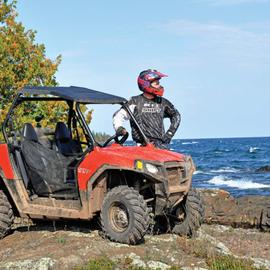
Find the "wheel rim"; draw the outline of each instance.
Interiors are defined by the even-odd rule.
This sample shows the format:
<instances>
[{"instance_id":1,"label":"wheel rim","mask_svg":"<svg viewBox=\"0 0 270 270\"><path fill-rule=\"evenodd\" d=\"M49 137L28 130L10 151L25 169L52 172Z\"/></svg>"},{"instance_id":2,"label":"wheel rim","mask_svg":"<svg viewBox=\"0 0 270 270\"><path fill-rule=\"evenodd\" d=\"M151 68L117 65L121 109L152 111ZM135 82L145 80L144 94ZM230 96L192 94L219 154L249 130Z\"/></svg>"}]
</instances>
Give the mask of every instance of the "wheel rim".
<instances>
[{"instance_id":1,"label":"wheel rim","mask_svg":"<svg viewBox=\"0 0 270 270\"><path fill-rule=\"evenodd\" d=\"M175 212L176 218L177 218L179 222L183 222L185 220L186 216L186 209L184 205L180 205L176 210L176 214Z\"/></svg>"},{"instance_id":2,"label":"wheel rim","mask_svg":"<svg viewBox=\"0 0 270 270\"><path fill-rule=\"evenodd\" d=\"M119 202L116 202L112 204L109 211L109 216L110 222L114 231L119 232L123 232L128 228L129 222L129 217L127 209L124 204L123 204Z\"/></svg>"}]
</instances>

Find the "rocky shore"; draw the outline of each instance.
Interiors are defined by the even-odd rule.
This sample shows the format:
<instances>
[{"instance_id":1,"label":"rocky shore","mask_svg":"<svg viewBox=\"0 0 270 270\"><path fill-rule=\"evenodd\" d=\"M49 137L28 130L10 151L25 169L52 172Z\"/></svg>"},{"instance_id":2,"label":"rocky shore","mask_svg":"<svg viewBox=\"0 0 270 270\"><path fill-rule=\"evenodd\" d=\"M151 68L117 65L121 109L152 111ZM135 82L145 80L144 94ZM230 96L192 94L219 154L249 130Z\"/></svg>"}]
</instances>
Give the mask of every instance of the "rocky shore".
<instances>
[{"instance_id":1,"label":"rocky shore","mask_svg":"<svg viewBox=\"0 0 270 270\"><path fill-rule=\"evenodd\" d=\"M250 228L256 228L262 231L270 231L270 196L246 196L238 198L237 199L231 196L227 191L218 189L214 190L201 190L205 204L206 208L205 215L205 223L210 224L215 224L228 225L233 227Z\"/></svg>"},{"instance_id":2,"label":"rocky shore","mask_svg":"<svg viewBox=\"0 0 270 270\"><path fill-rule=\"evenodd\" d=\"M186 270L191 269L209 269L209 258L220 255L243 260L248 260L249 265L262 269L270 269L270 197L250 196L235 199L228 192L221 190L201 190L206 207L205 216L205 221L195 238L189 239L172 234L146 235L144 243L136 246L130 246L111 242L101 237L98 230L97 222L86 223L48 222L37 223L32 225L30 221L17 219L13 232L0 241L0 269L30 270L63 269L72 269L86 264L89 260L106 257L120 265L125 265L129 264L135 267L144 267L150 269L169 269L173 266Z\"/></svg>"}]
</instances>

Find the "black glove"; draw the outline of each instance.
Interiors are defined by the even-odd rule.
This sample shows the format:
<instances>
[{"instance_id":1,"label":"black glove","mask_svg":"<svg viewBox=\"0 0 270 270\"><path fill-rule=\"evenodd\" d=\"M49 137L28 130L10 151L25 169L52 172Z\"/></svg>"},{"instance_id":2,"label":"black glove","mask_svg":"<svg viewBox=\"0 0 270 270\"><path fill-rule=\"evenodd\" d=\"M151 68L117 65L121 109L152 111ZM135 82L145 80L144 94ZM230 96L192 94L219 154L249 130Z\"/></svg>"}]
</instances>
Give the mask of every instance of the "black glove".
<instances>
[{"instance_id":1,"label":"black glove","mask_svg":"<svg viewBox=\"0 0 270 270\"><path fill-rule=\"evenodd\" d=\"M116 135L118 136L122 136L126 134L127 132L127 131L124 127L120 126L116 131Z\"/></svg>"},{"instance_id":2,"label":"black glove","mask_svg":"<svg viewBox=\"0 0 270 270\"><path fill-rule=\"evenodd\" d=\"M170 144L172 137L168 134L167 133L163 136L162 141L166 144Z\"/></svg>"},{"instance_id":3,"label":"black glove","mask_svg":"<svg viewBox=\"0 0 270 270\"><path fill-rule=\"evenodd\" d=\"M169 150L168 146L163 143L162 141L158 140L154 141L151 142L153 143L155 147L162 149L164 149Z\"/></svg>"}]
</instances>

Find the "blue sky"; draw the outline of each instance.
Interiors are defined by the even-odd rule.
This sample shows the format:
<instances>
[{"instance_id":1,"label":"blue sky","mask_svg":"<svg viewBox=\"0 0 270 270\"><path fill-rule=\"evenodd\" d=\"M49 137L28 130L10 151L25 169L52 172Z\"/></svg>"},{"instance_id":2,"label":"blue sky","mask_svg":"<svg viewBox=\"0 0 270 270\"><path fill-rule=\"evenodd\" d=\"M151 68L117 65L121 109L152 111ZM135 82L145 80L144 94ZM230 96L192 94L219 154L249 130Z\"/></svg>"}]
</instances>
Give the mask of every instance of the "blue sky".
<instances>
[{"instance_id":1,"label":"blue sky","mask_svg":"<svg viewBox=\"0 0 270 270\"><path fill-rule=\"evenodd\" d=\"M155 68L170 76L161 81L165 89L165 97L175 104L182 116L182 122L174 138L248 137L253 136L270 136L270 125L269 121L270 111L270 75L270 0L233 0L131 1L118 0L112 1L94 1L80 0L76 1L52 0L41 1L31 0L25 1L19 0L17 6L20 20L26 27L37 31L36 42L45 44L48 57L54 58L61 53L63 60L56 75L59 84L68 86L72 85L83 86L127 97L139 94L136 82L137 75L142 69ZM111 115L115 108L102 108L103 112L94 126L95 130L111 133Z\"/></svg>"}]
</instances>

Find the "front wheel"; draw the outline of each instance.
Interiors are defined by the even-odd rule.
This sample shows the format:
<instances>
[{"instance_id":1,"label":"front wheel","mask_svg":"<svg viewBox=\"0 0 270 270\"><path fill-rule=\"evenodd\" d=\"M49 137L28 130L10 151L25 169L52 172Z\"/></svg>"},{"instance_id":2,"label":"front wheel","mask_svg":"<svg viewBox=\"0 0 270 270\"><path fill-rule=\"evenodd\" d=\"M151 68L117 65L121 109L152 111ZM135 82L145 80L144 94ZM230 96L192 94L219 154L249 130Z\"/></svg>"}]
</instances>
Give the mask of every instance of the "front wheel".
<instances>
[{"instance_id":1,"label":"front wheel","mask_svg":"<svg viewBox=\"0 0 270 270\"><path fill-rule=\"evenodd\" d=\"M178 207L176 210L175 214L177 219L178 220L174 221L173 228L173 233L190 237L192 237L200 226L203 221L204 215L204 205L200 195L195 189L191 189L185 199Z\"/></svg>"},{"instance_id":2,"label":"front wheel","mask_svg":"<svg viewBox=\"0 0 270 270\"><path fill-rule=\"evenodd\" d=\"M106 196L103 203L101 211L101 220L102 228L105 234L110 240L122 243L129 244L136 244L140 242L143 238L148 228L150 220L149 213L150 212L143 198L139 193L139 192L127 186L118 186L109 191Z\"/></svg>"}]
</instances>

